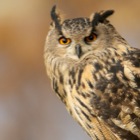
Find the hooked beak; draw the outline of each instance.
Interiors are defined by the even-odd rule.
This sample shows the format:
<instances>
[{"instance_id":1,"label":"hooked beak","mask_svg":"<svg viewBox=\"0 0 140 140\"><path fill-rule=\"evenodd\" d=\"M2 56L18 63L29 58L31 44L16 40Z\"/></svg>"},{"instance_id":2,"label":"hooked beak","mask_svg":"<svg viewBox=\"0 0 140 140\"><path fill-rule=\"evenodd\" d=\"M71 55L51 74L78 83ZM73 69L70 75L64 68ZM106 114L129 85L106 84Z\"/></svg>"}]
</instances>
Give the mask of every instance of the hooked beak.
<instances>
[{"instance_id":1,"label":"hooked beak","mask_svg":"<svg viewBox=\"0 0 140 140\"><path fill-rule=\"evenodd\" d=\"M78 57L79 59L82 53L82 50L80 45L78 43L75 47L75 51Z\"/></svg>"}]
</instances>

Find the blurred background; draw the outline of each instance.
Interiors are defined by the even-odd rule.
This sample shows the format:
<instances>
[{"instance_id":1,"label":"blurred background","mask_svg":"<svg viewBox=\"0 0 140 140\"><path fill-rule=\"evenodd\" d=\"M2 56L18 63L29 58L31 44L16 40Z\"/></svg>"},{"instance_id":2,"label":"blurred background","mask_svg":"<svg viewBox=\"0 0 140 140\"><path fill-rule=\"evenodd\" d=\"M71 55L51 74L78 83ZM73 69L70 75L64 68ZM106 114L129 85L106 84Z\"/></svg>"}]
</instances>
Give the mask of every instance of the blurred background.
<instances>
[{"instance_id":1,"label":"blurred background","mask_svg":"<svg viewBox=\"0 0 140 140\"><path fill-rule=\"evenodd\" d=\"M136 0L131 1L125 0L119 0L115 1L111 0L87 0L89 1L81 0L72 0L68 1L56 0L0 0L0 140L73 140L91 140L82 129L71 117L67 112L64 106L52 91L50 86L50 82L46 75L45 66L44 68L43 52L46 35L48 31L51 20L50 17L50 10L55 3L65 14L66 18L71 18L80 16L89 16L93 12L108 9L114 9L116 12L110 19L112 23L117 29L120 34L134 47L139 47L140 43L140 28L139 24L140 20L140 1Z\"/></svg>"}]
</instances>

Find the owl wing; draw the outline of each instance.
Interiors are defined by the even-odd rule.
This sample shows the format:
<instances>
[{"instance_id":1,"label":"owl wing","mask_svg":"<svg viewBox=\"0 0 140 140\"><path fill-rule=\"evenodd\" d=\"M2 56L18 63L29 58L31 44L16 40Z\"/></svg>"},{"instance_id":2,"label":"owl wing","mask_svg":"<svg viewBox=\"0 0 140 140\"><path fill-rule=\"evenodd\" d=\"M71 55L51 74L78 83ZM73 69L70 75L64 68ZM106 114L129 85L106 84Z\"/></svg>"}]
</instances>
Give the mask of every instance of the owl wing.
<instances>
[{"instance_id":1,"label":"owl wing","mask_svg":"<svg viewBox=\"0 0 140 140\"><path fill-rule=\"evenodd\" d=\"M96 124L97 128L101 128L101 129L97 131L101 133L96 136L102 135L102 137L97 137L98 139L102 139L103 135L110 136L106 139L111 139L111 134L112 131L116 137L113 138L112 139L119 139L136 140L140 139L140 50L135 51L137 52L133 52L126 56L121 60L116 63L111 65L104 76L102 73L107 69L96 64L96 72L95 69L95 63L90 65L87 65L84 70L82 76L88 84L89 89L87 90L92 93L92 97L90 103L92 107L94 114L97 118L93 117L93 125ZM97 84L93 85L92 86L92 81L93 83L95 82ZM119 138L117 138L118 135Z\"/></svg>"}]
</instances>

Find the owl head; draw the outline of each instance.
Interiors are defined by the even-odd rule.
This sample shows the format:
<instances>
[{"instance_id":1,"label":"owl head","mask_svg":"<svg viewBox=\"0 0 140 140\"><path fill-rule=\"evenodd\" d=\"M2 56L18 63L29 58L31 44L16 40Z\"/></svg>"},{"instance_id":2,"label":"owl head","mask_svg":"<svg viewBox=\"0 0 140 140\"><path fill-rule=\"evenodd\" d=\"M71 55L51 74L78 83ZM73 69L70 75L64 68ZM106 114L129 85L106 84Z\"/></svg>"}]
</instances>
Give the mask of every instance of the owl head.
<instances>
[{"instance_id":1,"label":"owl head","mask_svg":"<svg viewBox=\"0 0 140 140\"><path fill-rule=\"evenodd\" d=\"M94 13L88 18L83 18L85 17L80 18L68 19L63 19L60 13L59 14L57 10L55 5L52 9L51 14L52 22L50 28L50 30L47 36L46 47L47 51L58 57L68 58L71 59L78 60L85 56L87 54L92 51L99 51L104 48L111 46L114 37L113 36L116 32L114 28L109 22L107 19L110 15L112 15L114 11L112 10L103 11L98 13Z\"/></svg>"}]
</instances>

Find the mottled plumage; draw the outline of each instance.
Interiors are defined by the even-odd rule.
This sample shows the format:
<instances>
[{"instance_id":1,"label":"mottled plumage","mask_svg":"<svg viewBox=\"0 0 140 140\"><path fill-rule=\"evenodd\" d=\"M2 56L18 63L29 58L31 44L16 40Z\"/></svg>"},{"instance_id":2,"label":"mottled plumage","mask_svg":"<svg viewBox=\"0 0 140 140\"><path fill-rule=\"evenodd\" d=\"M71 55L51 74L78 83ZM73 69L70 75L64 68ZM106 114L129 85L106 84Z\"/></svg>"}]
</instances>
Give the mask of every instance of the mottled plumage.
<instances>
[{"instance_id":1,"label":"mottled plumage","mask_svg":"<svg viewBox=\"0 0 140 140\"><path fill-rule=\"evenodd\" d=\"M132 47L121 37L107 19L114 12L111 10L93 14L88 18L79 18L63 20L60 14L56 11L56 7L53 7L51 14L53 22L52 22L50 30L47 36L45 47L44 55L47 72L51 80L53 89L65 105L70 114L74 117L90 136L93 140L140 140L140 50Z\"/></svg>"}]
</instances>

